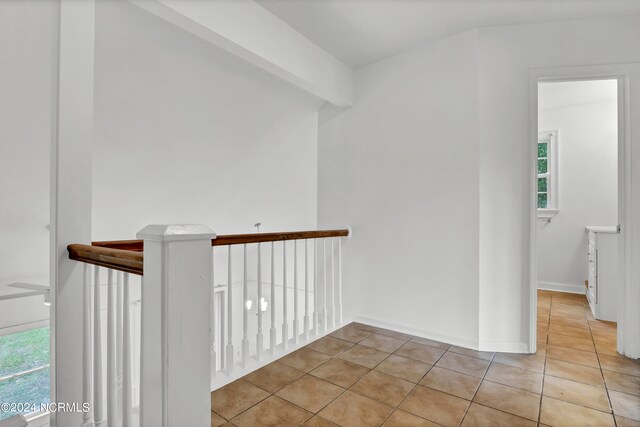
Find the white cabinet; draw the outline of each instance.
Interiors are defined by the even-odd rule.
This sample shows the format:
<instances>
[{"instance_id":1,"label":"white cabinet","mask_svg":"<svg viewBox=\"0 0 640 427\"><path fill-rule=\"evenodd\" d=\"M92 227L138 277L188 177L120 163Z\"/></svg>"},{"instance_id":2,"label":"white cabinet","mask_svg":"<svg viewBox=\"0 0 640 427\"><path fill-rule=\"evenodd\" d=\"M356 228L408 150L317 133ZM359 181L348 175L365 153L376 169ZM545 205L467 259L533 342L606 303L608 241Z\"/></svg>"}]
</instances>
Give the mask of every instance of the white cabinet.
<instances>
[{"instance_id":1,"label":"white cabinet","mask_svg":"<svg viewBox=\"0 0 640 427\"><path fill-rule=\"evenodd\" d=\"M587 296L593 316L598 320L617 321L618 275L618 236L616 227L586 227L588 234L588 279Z\"/></svg>"}]
</instances>

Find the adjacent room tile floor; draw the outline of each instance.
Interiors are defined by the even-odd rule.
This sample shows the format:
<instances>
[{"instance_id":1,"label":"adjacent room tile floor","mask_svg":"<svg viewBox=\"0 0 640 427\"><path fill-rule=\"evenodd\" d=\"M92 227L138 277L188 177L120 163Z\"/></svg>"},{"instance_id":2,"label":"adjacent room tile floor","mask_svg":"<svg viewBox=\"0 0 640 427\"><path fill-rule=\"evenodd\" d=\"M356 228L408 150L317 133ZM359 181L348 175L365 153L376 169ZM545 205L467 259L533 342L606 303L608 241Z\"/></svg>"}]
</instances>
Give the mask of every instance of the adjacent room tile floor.
<instances>
[{"instance_id":1,"label":"adjacent room tile floor","mask_svg":"<svg viewBox=\"0 0 640 427\"><path fill-rule=\"evenodd\" d=\"M481 352L358 323L352 323L212 393L212 426L339 426L348 427L387 426L533 426L640 426L640 362L622 357L615 352L616 324L598 321L592 318L585 296L543 291L538 292L538 352L534 355Z\"/></svg>"}]
</instances>

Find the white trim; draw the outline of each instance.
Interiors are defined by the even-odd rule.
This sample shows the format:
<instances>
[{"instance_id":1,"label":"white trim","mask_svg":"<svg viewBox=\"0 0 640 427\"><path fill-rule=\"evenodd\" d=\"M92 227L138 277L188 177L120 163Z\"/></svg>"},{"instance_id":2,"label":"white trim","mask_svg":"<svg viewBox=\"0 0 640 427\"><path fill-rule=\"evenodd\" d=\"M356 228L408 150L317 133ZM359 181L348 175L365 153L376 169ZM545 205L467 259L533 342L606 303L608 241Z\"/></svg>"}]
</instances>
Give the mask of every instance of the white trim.
<instances>
[{"instance_id":1,"label":"white trim","mask_svg":"<svg viewBox=\"0 0 640 427\"><path fill-rule=\"evenodd\" d=\"M640 303L640 281L636 276L637 272L631 260L634 255L633 251L638 249L639 234L633 227L638 221L633 219L632 204L637 202L632 189L632 155L638 162L638 156L631 151L631 130L638 126L637 121L632 121L630 77L640 78L640 63L630 63L536 69L529 71L529 105L530 165L532 177L537 176L537 166L533 159L537 157L537 146L534 142L538 137L538 82L543 81L574 81L616 79L618 83L618 213L622 232L620 236L620 277L625 278L622 282L618 308L619 317L617 351L629 357L640 357L640 330L637 329L640 324L640 314L636 308ZM530 352L535 352L536 345L537 297L537 217L535 213L537 209L537 180L533 179L530 186L530 200L531 206L530 213L529 286L529 342ZM629 332L624 327L628 325L637 325ZM634 117L638 117L638 112L634 110Z\"/></svg>"},{"instance_id":2,"label":"white trim","mask_svg":"<svg viewBox=\"0 0 640 427\"><path fill-rule=\"evenodd\" d=\"M401 324L387 322L364 316L350 315L353 321L367 324L372 326L379 327L415 336L475 350L482 351L514 353L529 353L529 346L527 342L482 341L478 342L472 340L468 340L427 330L415 328Z\"/></svg>"},{"instance_id":3,"label":"white trim","mask_svg":"<svg viewBox=\"0 0 640 427\"><path fill-rule=\"evenodd\" d=\"M51 402L80 402L82 398L82 346L77 344L82 334L82 299L84 284L81 264L68 258L67 244L91 241L93 116L94 92L95 0L78 1L72 0L59 0L51 3L55 5L55 14L53 26L52 97L50 195L50 285L51 289L50 328ZM83 414L75 412L54 412L50 414L52 426L81 425Z\"/></svg>"},{"instance_id":4,"label":"white trim","mask_svg":"<svg viewBox=\"0 0 640 427\"><path fill-rule=\"evenodd\" d=\"M584 285L567 284L561 283L549 282L545 282L539 281L537 289L540 290L556 291L558 292L571 293L585 295L586 293Z\"/></svg>"},{"instance_id":5,"label":"white trim","mask_svg":"<svg viewBox=\"0 0 640 427\"><path fill-rule=\"evenodd\" d=\"M375 327L379 327L419 337L433 340L471 349L478 350L478 342L473 340L461 339L458 337L451 336L428 330L411 327L406 325L382 321L370 317L355 315L348 316L354 321L367 324Z\"/></svg>"},{"instance_id":6,"label":"white trim","mask_svg":"<svg viewBox=\"0 0 640 427\"><path fill-rule=\"evenodd\" d=\"M537 349L537 240L537 223L538 219L537 198L537 168L538 114L538 82L539 78L536 73L530 71L529 82L529 133L530 137L529 146L530 182L530 203L529 210L530 214L529 235L530 242L529 260L523 259L524 263L529 262L529 353L535 353Z\"/></svg>"},{"instance_id":7,"label":"white trim","mask_svg":"<svg viewBox=\"0 0 640 427\"><path fill-rule=\"evenodd\" d=\"M591 231L597 233L618 234L619 234L617 227L603 226L587 226L584 228L588 231Z\"/></svg>"},{"instance_id":8,"label":"white trim","mask_svg":"<svg viewBox=\"0 0 640 427\"><path fill-rule=\"evenodd\" d=\"M537 209L537 217L540 219L550 219L554 217L559 213L559 209Z\"/></svg>"},{"instance_id":9,"label":"white trim","mask_svg":"<svg viewBox=\"0 0 640 427\"><path fill-rule=\"evenodd\" d=\"M506 353L517 353L521 354L525 353L529 353L529 344L526 342L514 342L494 341L487 340L479 342L479 351L497 352Z\"/></svg>"}]
</instances>

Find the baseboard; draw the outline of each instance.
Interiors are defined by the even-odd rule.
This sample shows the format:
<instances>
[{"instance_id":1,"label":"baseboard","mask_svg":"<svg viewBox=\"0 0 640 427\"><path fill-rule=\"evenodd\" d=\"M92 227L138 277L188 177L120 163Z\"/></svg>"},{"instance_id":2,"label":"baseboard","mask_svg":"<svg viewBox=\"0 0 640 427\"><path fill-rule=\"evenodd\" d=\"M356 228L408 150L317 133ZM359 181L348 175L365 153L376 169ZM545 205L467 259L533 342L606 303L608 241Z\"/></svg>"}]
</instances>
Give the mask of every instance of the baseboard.
<instances>
[{"instance_id":1,"label":"baseboard","mask_svg":"<svg viewBox=\"0 0 640 427\"><path fill-rule=\"evenodd\" d=\"M222 387L287 355L303 347L308 344L334 332L352 321L348 316L343 316L343 324L332 328L328 326L327 330L318 330L320 331L310 330L309 337L306 341L300 334L297 347L293 338L290 338L286 349L282 347L282 342L277 348L275 354L271 354L267 349L263 353L259 362L253 354L249 359L247 366L243 367L237 360L233 370L230 374L223 371L212 373L210 387L212 392ZM266 338L269 338L267 333Z\"/></svg>"},{"instance_id":2,"label":"baseboard","mask_svg":"<svg viewBox=\"0 0 640 427\"><path fill-rule=\"evenodd\" d=\"M476 350L478 349L478 342L476 341L463 339L423 329L411 327L406 325L383 321L369 317L357 315L350 313L348 317L354 321L370 325L376 327L384 328L418 337L429 339L449 344Z\"/></svg>"},{"instance_id":3,"label":"baseboard","mask_svg":"<svg viewBox=\"0 0 640 427\"><path fill-rule=\"evenodd\" d=\"M528 354L530 350L528 343L518 342L489 341L481 341L479 344L479 350L484 351L506 353L515 353Z\"/></svg>"},{"instance_id":4,"label":"baseboard","mask_svg":"<svg viewBox=\"0 0 640 427\"><path fill-rule=\"evenodd\" d=\"M560 292L571 293L584 295L586 293L584 285L565 284L561 283L547 282L542 282L538 281L538 289L541 290L557 291Z\"/></svg>"},{"instance_id":5,"label":"baseboard","mask_svg":"<svg viewBox=\"0 0 640 427\"><path fill-rule=\"evenodd\" d=\"M410 327L406 325L383 321L369 317L350 314L349 317L354 321L400 332L449 344L481 351L529 354L529 347L528 343L518 342L487 341L478 342L462 339L423 329Z\"/></svg>"}]
</instances>

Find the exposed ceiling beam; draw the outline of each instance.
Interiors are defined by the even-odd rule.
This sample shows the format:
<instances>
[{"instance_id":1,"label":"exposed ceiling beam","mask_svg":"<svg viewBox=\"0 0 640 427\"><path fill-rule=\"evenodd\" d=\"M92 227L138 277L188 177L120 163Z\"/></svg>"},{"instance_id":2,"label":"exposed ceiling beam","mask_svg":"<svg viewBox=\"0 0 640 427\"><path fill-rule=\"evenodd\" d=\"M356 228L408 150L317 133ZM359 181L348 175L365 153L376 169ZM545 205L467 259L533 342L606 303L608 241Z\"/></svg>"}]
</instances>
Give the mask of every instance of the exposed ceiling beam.
<instances>
[{"instance_id":1,"label":"exposed ceiling beam","mask_svg":"<svg viewBox=\"0 0 640 427\"><path fill-rule=\"evenodd\" d=\"M319 47L283 21L252 0L216 1L181 0L129 0L134 4L151 13L183 29L318 97L337 106L345 107L353 104L353 70Z\"/></svg>"}]
</instances>

